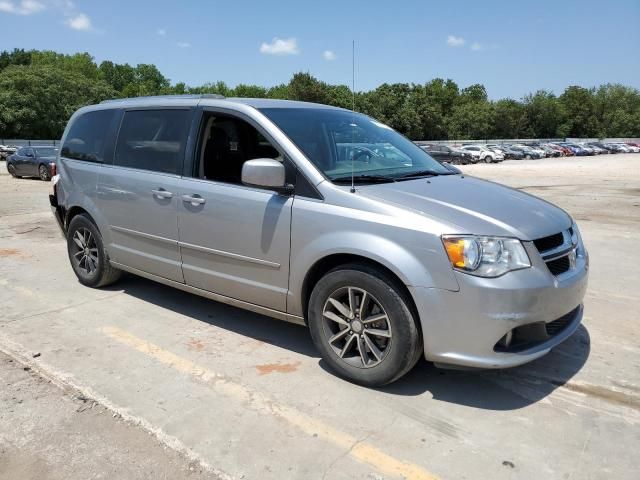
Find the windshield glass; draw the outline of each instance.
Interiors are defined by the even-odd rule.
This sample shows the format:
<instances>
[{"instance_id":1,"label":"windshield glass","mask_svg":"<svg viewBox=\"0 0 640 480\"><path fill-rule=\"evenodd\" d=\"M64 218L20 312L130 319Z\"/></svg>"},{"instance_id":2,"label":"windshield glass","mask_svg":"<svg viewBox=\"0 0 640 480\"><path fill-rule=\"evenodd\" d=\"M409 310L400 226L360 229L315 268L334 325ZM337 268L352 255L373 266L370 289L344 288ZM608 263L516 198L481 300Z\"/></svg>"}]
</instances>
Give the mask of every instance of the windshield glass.
<instances>
[{"instance_id":1,"label":"windshield glass","mask_svg":"<svg viewBox=\"0 0 640 480\"><path fill-rule=\"evenodd\" d=\"M367 176L394 178L405 177L427 171L437 174L447 175L452 173L415 144L389 127L367 116L349 111L317 108L266 108L260 110L271 120L298 146L311 162L331 180L341 179L351 175L353 165L354 175L365 181Z\"/></svg>"},{"instance_id":2,"label":"windshield glass","mask_svg":"<svg viewBox=\"0 0 640 480\"><path fill-rule=\"evenodd\" d=\"M39 156L56 156L57 152L57 148L51 147L39 147L35 148L36 151Z\"/></svg>"}]
</instances>

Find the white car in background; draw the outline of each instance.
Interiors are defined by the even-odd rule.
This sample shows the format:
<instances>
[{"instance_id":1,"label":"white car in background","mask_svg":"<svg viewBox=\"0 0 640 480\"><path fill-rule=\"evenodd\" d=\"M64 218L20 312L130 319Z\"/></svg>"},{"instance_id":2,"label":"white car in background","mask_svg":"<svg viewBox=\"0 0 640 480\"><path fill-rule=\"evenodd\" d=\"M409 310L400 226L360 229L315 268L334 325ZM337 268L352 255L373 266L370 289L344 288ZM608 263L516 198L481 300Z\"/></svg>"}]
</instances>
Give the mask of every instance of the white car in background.
<instances>
[{"instance_id":1,"label":"white car in background","mask_svg":"<svg viewBox=\"0 0 640 480\"><path fill-rule=\"evenodd\" d=\"M475 162L482 161L486 163L499 162L504 161L504 156L502 153L498 153L482 145L465 145L460 148L465 151L470 152Z\"/></svg>"},{"instance_id":2,"label":"white car in background","mask_svg":"<svg viewBox=\"0 0 640 480\"><path fill-rule=\"evenodd\" d=\"M614 145L617 145L625 149L626 152L631 153L640 153L640 148L635 146L624 143L617 143Z\"/></svg>"}]
</instances>

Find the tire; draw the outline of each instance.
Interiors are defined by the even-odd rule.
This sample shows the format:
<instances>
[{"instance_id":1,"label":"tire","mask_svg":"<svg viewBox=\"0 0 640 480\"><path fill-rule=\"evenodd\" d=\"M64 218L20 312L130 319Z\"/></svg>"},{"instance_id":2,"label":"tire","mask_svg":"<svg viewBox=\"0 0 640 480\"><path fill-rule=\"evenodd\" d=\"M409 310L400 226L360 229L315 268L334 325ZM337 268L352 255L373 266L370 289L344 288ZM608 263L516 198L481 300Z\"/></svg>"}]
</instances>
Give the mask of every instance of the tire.
<instances>
[{"instance_id":1,"label":"tire","mask_svg":"<svg viewBox=\"0 0 640 480\"><path fill-rule=\"evenodd\" d=\"M51 180L51 176L47 167L43 164L42 163L39 167L38 171L39 175L39 178L44 181L49 181Z\"/></svg>"},{"instance_id":2,"label":"tire","mask_svg":"<svg viewBox=\"0 0 640 480\"><path fill-rule=\"evenodd\" d=\"M330 369L340 376L355 383L370 387L386 385L405 375L418 361L422 353L422 338L408 300L397 284L384 273L373 268L357 264L349 264L334 269L321 278L315 286L310 297L308 311L308 320L313 342ZM358 311L363 302L365 310L360 318ZM355 308L349 308L350 298ZM336 302L341 305L342 310L336 307Z\"/></svg>"},{"instance_id":3,"label":"tire","mask_svg":"<svg viewBox=\"0 0 640 480\"><path fill-rule=\"evenodd\" d=\"M69 259L73 270L81 284L90 287L97 288L106 286L118 280L122 272L112 266L109 262L100 233L95 225L87 215L81 213L73 218L67 231L67 247Z\"/></svg>"},{"instance_id":4,"label":"tire","mask_svg":"<svg viewBox=\"0 0 640 480\"><path fill-rule=\"evenodd\" d=\"M15 168L13 164L8 164L7 167L8 172L12 177L16 178L20 178L21 177L16 174Z\"/></svg>"},{"instance_id":5,"label":"tire","mask_svg":"<svg viewBox=\"0 0 640 480\"><path fill-rule=\"evenodd\" d=\"M531 160L531 156L532 155L528 154L526 156L525 154L525 159L527 160Z\"/></svg>"},{"instance_id":6,"label":"tire","mask_svg":"<svg viewBox=\"0 0 640 480\"><path fill-rule=\"evenodd\" d=\"M484 162L487 163L492 163L494 160L492 156L490 155L486 155L484 159Z\"/></svg>"}]
</instances>

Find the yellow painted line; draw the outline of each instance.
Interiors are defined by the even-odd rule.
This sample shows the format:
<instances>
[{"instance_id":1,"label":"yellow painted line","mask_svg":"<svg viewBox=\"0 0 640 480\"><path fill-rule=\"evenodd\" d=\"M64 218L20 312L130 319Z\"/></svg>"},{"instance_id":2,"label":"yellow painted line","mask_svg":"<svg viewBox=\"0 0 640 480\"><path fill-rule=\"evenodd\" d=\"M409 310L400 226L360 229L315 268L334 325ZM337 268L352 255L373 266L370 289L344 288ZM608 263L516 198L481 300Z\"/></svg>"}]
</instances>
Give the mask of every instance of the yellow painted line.
<instances>
[{"instance_id":1,"label":"yellow painted line","mask_svg":"<svg viewBox=\"0 0 640 480\"><path fill-rule=\"evenodd\" d=\"M385 453L373 445L363 442L348 434L291 407L277 404L264 394L253 391L221 374L202 366L153 344L115 326L102 327L102 332L114 340L130 347L182 373L195 377L201 381L209 383L219 392L247 405L254 410L276 416L295 426L308 435L314 435L335 446L348 451L349 455L357 461L370 465L384 475L413 480L436 480L438 477L415 464L399 460Z\"/></svg>"}]
</instances>

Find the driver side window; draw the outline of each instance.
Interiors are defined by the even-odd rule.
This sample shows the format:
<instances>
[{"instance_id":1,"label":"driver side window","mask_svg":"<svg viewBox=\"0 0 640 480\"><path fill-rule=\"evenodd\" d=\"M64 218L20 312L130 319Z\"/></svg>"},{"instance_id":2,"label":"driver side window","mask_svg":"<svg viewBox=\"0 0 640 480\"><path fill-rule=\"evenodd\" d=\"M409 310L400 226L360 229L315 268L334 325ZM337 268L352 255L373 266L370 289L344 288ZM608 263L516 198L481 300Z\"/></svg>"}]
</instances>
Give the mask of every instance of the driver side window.
<instances>
[{"instance_id":1,"label":"driver side window","mask_svg":"<svg viewBox=\"0 0 640 480\"><path fill-rule=\"evenodd\" d=\"M260 158L269 158L284 162L284 157L260 132L247 122L235 117L211 112L205 114L202 125L194 177L199 178L234 184L242 184L241 179L242 167L245 161Z\"/></svg>"}]
</instances>

